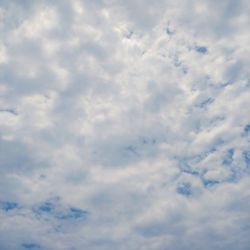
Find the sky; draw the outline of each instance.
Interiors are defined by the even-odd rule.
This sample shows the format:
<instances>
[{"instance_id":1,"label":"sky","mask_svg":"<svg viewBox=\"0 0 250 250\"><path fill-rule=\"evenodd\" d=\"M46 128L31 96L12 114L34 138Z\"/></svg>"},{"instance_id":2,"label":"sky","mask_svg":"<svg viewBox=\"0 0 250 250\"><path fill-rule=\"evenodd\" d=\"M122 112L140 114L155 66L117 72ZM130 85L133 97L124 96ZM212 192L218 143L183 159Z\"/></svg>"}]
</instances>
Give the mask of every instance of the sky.
<instances>
[{"instance_id":1,"label":"sky","mask_svg":"<svg viewBox=\"0 0 250 250\"><path fill-rule=\"evenodd\" d=\"M187 250L249 250L250 240L250 48L250 2L246 0L125 0L21 0L0 0L0 250Z\"/></svg>"}]
</instances>

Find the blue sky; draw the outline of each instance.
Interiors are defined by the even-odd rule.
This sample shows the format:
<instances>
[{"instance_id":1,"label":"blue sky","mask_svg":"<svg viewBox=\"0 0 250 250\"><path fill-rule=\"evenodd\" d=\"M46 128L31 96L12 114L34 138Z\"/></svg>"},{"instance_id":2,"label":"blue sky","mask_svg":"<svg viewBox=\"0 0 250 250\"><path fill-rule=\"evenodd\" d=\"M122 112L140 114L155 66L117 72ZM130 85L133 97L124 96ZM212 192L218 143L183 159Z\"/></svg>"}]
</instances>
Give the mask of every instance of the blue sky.
<instances>
[{"instance_id":1,"label":"blue sky","mask_svg":"<svg viewBox=\"0 0 250 250\"><path fill-rule=\"evenodd\" d=\"M0 250L38 249L45 250L188 250L249 250L250 220L250 51L249 47L250 39L250 3L246 0L202 0L126 0L60 0L14 1L0 0Z\"/></svg>"}]
</instances>

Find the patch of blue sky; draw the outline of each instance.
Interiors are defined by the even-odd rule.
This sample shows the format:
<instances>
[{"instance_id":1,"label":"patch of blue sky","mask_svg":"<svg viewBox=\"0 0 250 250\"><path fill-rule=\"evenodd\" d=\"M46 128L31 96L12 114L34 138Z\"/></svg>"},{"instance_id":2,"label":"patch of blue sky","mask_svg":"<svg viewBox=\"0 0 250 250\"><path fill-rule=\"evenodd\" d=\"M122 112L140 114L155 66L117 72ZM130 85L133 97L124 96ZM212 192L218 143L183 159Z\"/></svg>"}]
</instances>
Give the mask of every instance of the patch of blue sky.
<instances>
[{"instance_id":1,"label":"patch of blue sky","mask_svg":"<svg viewBox=\"0 0 250 250\"><path fill-rule=\"evenodd\" d=\"M42 203L34 208L33 207L33 212L34 212L39 215L48 215L53 217L57 219L63 220L72 219L81 219L86 218L86 217L88 214L89 213L85 210L78 208L72 207L68 208L64 208L61 203L57 203L58 201L53 202L49 201L45 201L47 202Z\"/></svg>"},{"instance_id":2,"label":"patch of blue sky","mask_svg":"<svg viewBox=\"0 0 250 250\"><path fill-rule=\"evenodd\" d=\"M207 188L212 187L220 183L220 181L212 179L205 179L201 180L203 181L204 188L205 186Z\"/></svg>"},{"instance_id":3,"label":"patch of blue sky","mask_svg":"<svg viewBox=\"0 0 250 250\"><path fill-rule=\"evenodd\" d=\"M214 99L210 97L201 102L195 105L196 107L201 108L206 108L209 104L213 103Z\"/></svg>"},{"instance_id":4,"label":"patch of blue sky","mask_svg":"<svg viewBox=\"0 0 250 250\"><path fill-rule=\"evenodd\" d=\"M192 187L191 183L183 183L177 187L176 190L177 193L187 197L192 195Z\"/></svg>"},{"instance_id":5,"label":"patch of blue sky","mask_svg":"<svg viewBox=\"0 0 250 250\"><path fill-rule=\"evenodd\" d=\"M130 145L130 146L125 147L124 149L127 153L138 156L139 154L135 146Z\"/></svg>"},{"instance_id":6,"label":"patch of blue sky","mask_svg":"<svg viewBox=\"0 0 250 250\"><path fill-rule=\"evenodd\" d=\"M244 128L244 133L248 135L250 134L250 124L247 124Z\"/></svg>"},{"instance_id":7,"label":"patch of blue sky","mask_svg":"<svg viewBox=\"0 0 250 250\"><path fill-rule=\"evenodd\" d=\"M244 151L242 152L243 158L248 168L250 165L250 151Z\"/></svg>"},{"instance_id":8,"label":"patch of blue sky","mask_svg":"<svg viewBox=\"0 0 250 250\"><path fill-rule=\"evenodd\" d=\"M228 182L232 182L236 183L237 182L241 179L242 175L238 170L237 172L237 169L232 168L230 173L227 179L225 180Z\"/></svg>"},{"instance_id":9,"label":"patch of blue sky","mask_svg":"<svg viewBox=\"0 0 250 250\"><path fill-rule=\"evenodd\" d=\"M181 172L189 174L196 176L199 176L199 171L192 169L192 168L188 163L184 161L180 161L179 166L179 167L181 171Z\"/></svg>"},{"instance_id":10,"label":"patch of blue sky","mask_svg":"<svg viewBox=\"0 0 250 250\"><path fill-rule=\"evenodd\" d=\"M221 138L217 138L213 141L212 141L209 148L206 156L208 156L208 155L213 153L217 151L220 147L221 146L224 144L225 144L225 140Z\"/></svg>"},{"instance_id":11,"label":"patch of blue sky","mask_svg":"<svg viewBox=\"0 0 250 250\"><path fill-rule=\"evenodd\" d=\"M1 209L7 212L14 209L18 208L19 206L17 202L4 201L0 201L0 209Z\"/></svg>"},{"instance_id":12,"label":"patch of blue sky","mask_svg":"<svg viewBox=\"0 0 250 250\"><path fill-rule=\"evenodd\" d=\"M142 135L139 139L141 144L146 145L153 145L157 143L157 140L154 138L147 137L143 136Z\"/></svg>"},{"instance_id":13,"label":"patch of blue sky","mask_svg":"<svg viewBox=\"0 0 250 250\"><path fill-rule=\"evenodd\" d=\"M50 213L51 212L54 210L54 205L50 202L46 202L42 204L41 204L38 209L42 212Z\"/></svg>"},{"instance_id":14,"label":"patch of blue sky","mask_svg":"<svg viewBox=\"0 0 250 250\"><path fill-rule=\"evenodd\" d=\"M60 213L56 214L56 218L63 220L72 219L85 219L87 217L88 213L86 210L78 209L80 208L74 208L73 207L69 208L67 211Z\"/></svg>"},{"instance_id":15,"label":"patch of blue sky","mask_svg":"<svg viewBox=\"0 0 250 250\"><path fill-rule=\"evenodd\" d=\"M191 166L194 165L195 165L201 162L205 159L210 155L214 153L220 145L224 143L224 142L221 138L217 139L211 143L210 147L208 147L208 149L204 151L199 154L190 156L188 157L181 158L177 156L174 158L179 161L179 167L182 171L183 172L192 172L196 175L200 174L202 172L197 169L195 169Z\"/></svg>"},{"instance_id":16,"label":"patch of blue sky","mask_svg":"<svg viewBox=\"0 0 250 250\"><path fill-rule=\"evenodd\" d=\"M195 170L182 170L183 173L185 173L195 176L199 176L199 172Z\"/></svg>"},{"instance_id":17,"label":"patch of blue sky","mask_svg":"<svg viewBox=\"0 0 250 250\"><path fill-rule=\"evenodd\" d=\"M8 108L4 109L0 109L0 112L4 112L9 113L14 115L18 115L17 111L15 109L11 108Z\"/></svg>"},{"instance_id":18,"label":"patch of blue sky","mask_svg":"<svg viewBox=\"0 0 250 250\"><path fill-rule=\"evenodd\" d=\"M213 88L226 88L228 86L233 84L233 82L229 81L227 81L225 82L213 84L212 85Z\"/></svg>"},{"instance_id":19,"label":"patch of blue sky","mask_svg":"<svg viewBox=\"0 0 250 250\"><path fill-rule=\"evenodd\" d=\"M137 229L141 235L147 238L159 236L166 234L167 229L167 225L164 223L152 223L152 224L140 227L137 228Z\"/></svg>"},{"instance_id":20,"label":"patch of blue sky","mask_svg":"<svg viewBox=\"0 0 250 250\"><path fill-rule=\"evenodd\" d=\"M53 215L53 212L54 214L56 208L54 203L47 201L46 202L40 203L40 204L33 207L33 209L32 209L35 214L42 215L51 215L49 214Z\"/></svg>"},{"instance_id":21,"label":"patch of blue sky","mask_svg":"<svg viewBox=\"0 0 250 250\"><path fill-rule=\"evenodd\" d=\"M166 29L166 33L170 36L174 34L176 32L168 26Z\"/></svg>"},{"instance_id":22,"label":"patch of blue sky","mask_svg":"<svg viewBox=\"0 0 250 250\"><path fill-rule=\"evenodd\" d=\"M36 249L41 249L41 246L39 244L33 243L23 243L22 246L23 248L28 249L33 249L31 250Z\"/></svg>"},{"instance_id":23,"label":"patch of blue sky","mask_svg":"<svg viewBox=\"0 0 250 250\"><path fill-rule=\"evenodd\" d=\"M234 149L229 149L226 154L223 160L223 165L231 165L233 161Z\"/></svg>"},{"instance_id":24,"label":"patch of blue sky","mask_svg":"<svg viewBox=\"0 0 250 250\"><path fill-rule=\"evenodd\" d=\"M196 53L197 52L202 54L206 54L208 51L207 47L203 46L195 46Z\"/></svg>"}]
</instances>

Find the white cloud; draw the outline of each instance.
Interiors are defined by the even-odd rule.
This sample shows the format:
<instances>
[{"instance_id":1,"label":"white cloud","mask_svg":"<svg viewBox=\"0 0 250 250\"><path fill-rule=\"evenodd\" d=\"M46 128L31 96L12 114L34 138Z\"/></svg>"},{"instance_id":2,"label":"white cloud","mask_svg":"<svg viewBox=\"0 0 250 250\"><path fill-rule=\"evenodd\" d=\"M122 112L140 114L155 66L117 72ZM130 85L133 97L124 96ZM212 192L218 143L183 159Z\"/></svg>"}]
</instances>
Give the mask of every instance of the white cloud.
<instances>
[{"instance_id":1,"label":"white cloud","mask_svg":"<svg viewBox=\"0 0 250 250\"><path fill-rule=\"evenodd\" d=\"M249 1L156 1L80 1L67 1L10 1L0 1L0 174L0 247L7 250L24 249L115 249L124 250L143 249L147 250L176 249L232 249L247 250L249 245L249 173L250 162L249 135L247 129L250 123L249 102L250 77L249 64Z\"/></svg>"}]
</instances>

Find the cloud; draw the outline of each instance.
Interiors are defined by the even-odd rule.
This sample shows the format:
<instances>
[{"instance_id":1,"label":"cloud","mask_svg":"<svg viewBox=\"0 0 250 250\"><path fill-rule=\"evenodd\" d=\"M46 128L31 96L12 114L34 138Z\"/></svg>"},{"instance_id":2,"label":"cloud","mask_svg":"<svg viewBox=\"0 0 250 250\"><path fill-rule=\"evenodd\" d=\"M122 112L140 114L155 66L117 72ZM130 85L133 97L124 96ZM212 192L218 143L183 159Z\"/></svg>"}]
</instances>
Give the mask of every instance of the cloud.
<instances>
[{"instance_id":1,"label":"cloud","mask_svg":"<svg viewBox=\"0 0 250 250\"><path fill-rule=\"evenodd\" d=\"M0 1L0 174L0 248L8 250L25 249L106 249L131 250L135 249L158 250L210 249L247 250L249 246L250 219L249 214L249 130L249 94L250 86L249 55L249 1L157 1L108 1L104 0L86 1L45 1Z\"/></svg>"}]
</instances>

